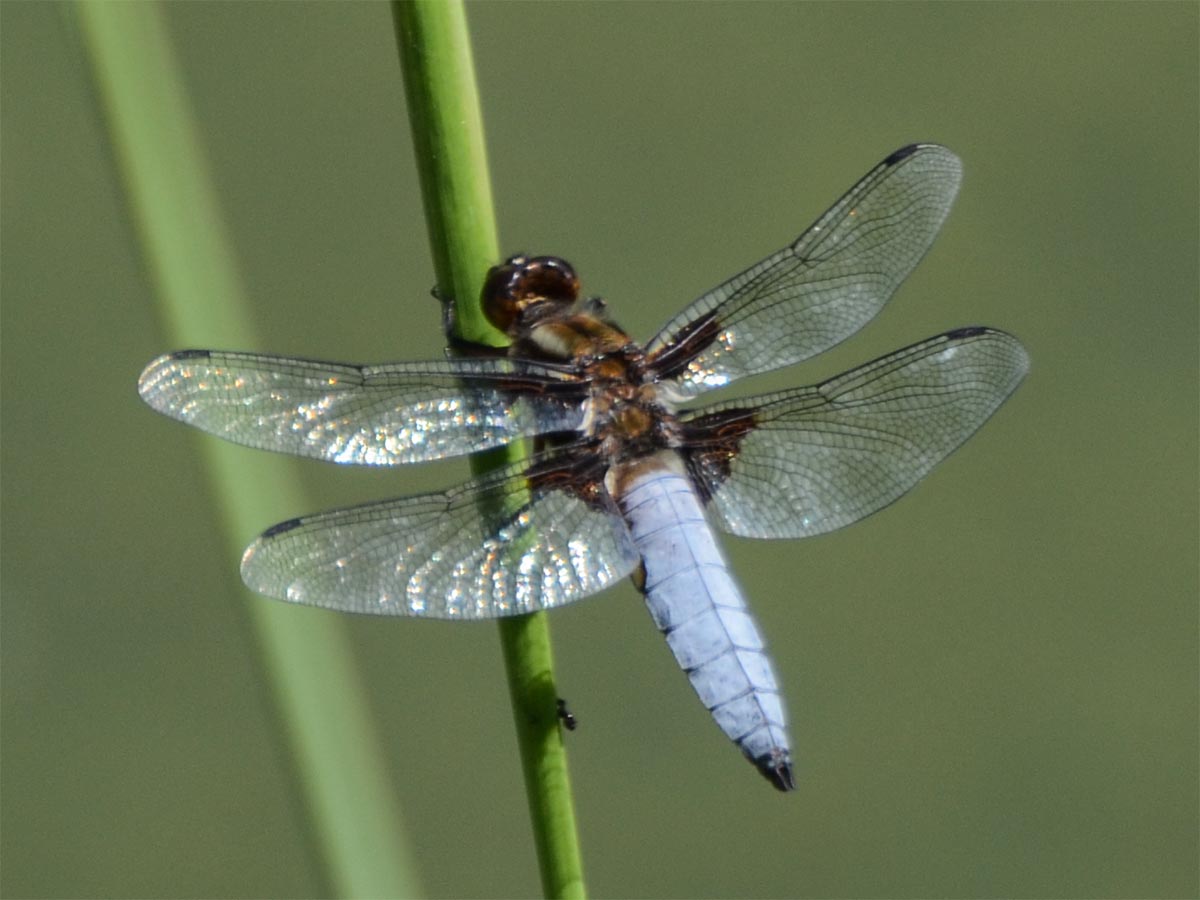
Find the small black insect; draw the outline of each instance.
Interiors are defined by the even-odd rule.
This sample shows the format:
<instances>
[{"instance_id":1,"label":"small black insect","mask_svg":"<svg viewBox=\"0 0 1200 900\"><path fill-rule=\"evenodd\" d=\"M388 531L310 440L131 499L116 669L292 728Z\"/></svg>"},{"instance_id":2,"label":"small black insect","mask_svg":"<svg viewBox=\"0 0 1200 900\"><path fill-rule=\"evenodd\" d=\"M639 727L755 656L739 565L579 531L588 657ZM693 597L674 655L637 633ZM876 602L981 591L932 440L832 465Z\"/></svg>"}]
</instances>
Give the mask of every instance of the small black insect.
<instances>
[{"instance_id":1,"label":"small black insect","mask_svg":"<svg viewBox=\"0 0 1200 900\"><path fill-rule=\"evenodd\" d=\"M567 706L567 701L560 697L557 701L557 715L563 726L570 731L574 731L577 727L578 723L576 718L570 711Z\"/></svg>"}]
</instances>

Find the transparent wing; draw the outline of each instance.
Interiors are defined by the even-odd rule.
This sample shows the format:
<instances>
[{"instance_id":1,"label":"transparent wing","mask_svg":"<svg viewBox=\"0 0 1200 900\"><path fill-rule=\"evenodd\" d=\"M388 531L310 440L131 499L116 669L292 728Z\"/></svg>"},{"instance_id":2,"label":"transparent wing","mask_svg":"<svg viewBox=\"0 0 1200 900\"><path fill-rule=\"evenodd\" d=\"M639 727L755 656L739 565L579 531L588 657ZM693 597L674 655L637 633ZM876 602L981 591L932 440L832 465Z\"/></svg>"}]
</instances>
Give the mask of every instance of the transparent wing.
<instances>
[{"instance_id":1,"label":"transparent wing","mask_svg":"<svg viewBox=\"0 0 1200 900\"><path fill-rule=\"evenodd\" d=\"M663 328L647 347L654 365L667 377L673 379L684 397L728 384L735 379L799 362L838 344L874 317L927 251L949 211L961 179L961 162L951 151L935 144L902 147L873 169L793 243L696 300Z\"/></svg>"},{"instance_id":2,"label":"transparent wing","mask_svg":"<svg viewBox=\"0 0 1200 900\"><path fill-rule=\"evenodd\" d=\"M352 612L450 619L480 619L519 614L560 606L597 592L629 574L640 560L622 518L608 493L600 490L588 501L550 485L555 482L576 484L569 469L543 465L534 478L524 464L499 471L450 491L374 503L287 521L265 532L244 553L241 570L244 583L261 594L292 602Z\"/></svg>"},{"instance_id":3,"label":"transparent wing","mask_svg":"<svg viewBox=\"0 0 1200 900\"><path fill-rule=\"evenodd\" d=\"M826 532L859 520L898 499L973 434L1015 389L1028 370L1029 359L1022 345L1010 334L985 328L968 328L942 334L884 357L818 385L725 404L686 416L690 468L710 497L715 521L727 532L752 538L797 538Z\"/></svg>"},{"instance_id":4,"label":"transparent wing","mask_svg":"<svg viewBox=\"0 0 1200 900\"><path fill-rule=\"evenodd\" d=\"M568 370L510 359L459 360L362 366L249 353L185 350L155 359L139 377L139 394L155 410L238 444L345 464L393 465L432 460L484 450L524 437L578 428L583 416L581 387Z\"/></svg>"}]
</instances>

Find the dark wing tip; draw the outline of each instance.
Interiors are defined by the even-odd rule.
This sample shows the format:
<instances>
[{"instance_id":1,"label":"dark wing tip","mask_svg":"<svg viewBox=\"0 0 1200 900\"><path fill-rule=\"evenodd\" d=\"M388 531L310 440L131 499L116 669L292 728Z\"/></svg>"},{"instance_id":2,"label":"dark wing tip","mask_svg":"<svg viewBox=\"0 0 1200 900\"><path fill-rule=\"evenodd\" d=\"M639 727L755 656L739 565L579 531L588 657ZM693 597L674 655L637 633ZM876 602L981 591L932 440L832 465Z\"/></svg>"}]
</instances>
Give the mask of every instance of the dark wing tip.
<instances>
[{"instance_id":1,"label":"dark wing tip","mask_svg":"<svg viewBox=\"0 0 1200 900\"><path fill-rule=\"evenodd\" d=\"M211 351L207 350L188 349L190 350L175 351L160 356L149 362L138 377L139 393L150 402L146 393L152 389L156 377L164 371L178 362L197 359L207 359L211 357ZM150 404L158 408L155 403Z\"/></svg>"},{"instance_id":2,"label":"dark wing tip","mask_svg":"<svg viewBox=\"0 0 1200 900\"><path fill-rule=\"evenodd\" d=\"M213 351L200 349L188 349L179 351L173 351L159 356L152 360L144 369L144 374L151 372L180 361L211 358Z\"/></svg>"},{"instance_id":3,"label":"dark wing tip","mask_svg":"<svg viewBox=\"0 0 1200 900\"><path fill-rule=\"evenodd\" d=\"M265 596L281 599L292 599L280 582L279 574L277 570L278 559L273 561L271 552L274 539L302 525L304 521L302 518L293 518L274 525L267 529L246 548L242 556L240 571L244 583L253 590ZM267 554L264 560L262 553Z\"/></svg>"},{"instance_id":4,"label":"dark wing tip","mask_svg":"<svg viewBox=\"0 0 1200 900\"><path fill-rule=\"evenodd\" d=\"M269 540L294 529L304 523L302 518L294 518L275 524L262 533L256 543L263 542Z\"/></svg>"},{"instance_id":5,"label":"dark wing tip","mask_svg":"<svg viewBox=\"0 0 1200 900\"><path fill-rule=\"evenodd\" d=\"M212 350L202 349L184 349L186 350L175 351L165 355L162 359L176 361L180 360L201 359L207 359L212 357Z\"/></svg>"},{"instance_id":6,"label":"dark wing tip","mask_svg":"<svg viewBox=\"0 0 1200 900\"><path fill-rule=\"evenodd\" d=\"M947 332L942 336L950 340L960 340L985 337L1005 345L1010 349L1014 363L1022 375L1029 369L1030 364L1029 353L1020 340L1013 335L1005 331L987 326L965 326Z\"/></svg>"},{"instance_id":7,"label":"dark wing tip","mask_svg":"<svg viewBox=\"0 0 1200 900\"><path fill-rule=\"evenodd\" d=\"M925 142L923 143L913 143L900 148L892 153L885 159L883 164L890 166L895 165L919 151L928 148L941 148L941 145L933 143Z\"/></svg>"},{"instance_id":8,"label":"dark wing tip","mask_svg":"<svg viewBox=\"0 0 1200 900\"><path fill-rule=\"evenodd\" d=\"M884 161L884 165L894 165L912 155L924 145L915 143L904 146L890 154Z\"/></svg>"},{"instance_id":9,"label":"dark wing tip","mask_svg":"<svg viewBox=\"0 0 1200 900\"><path fill-rule=\"evenodd\" d=\"M984 326L965 326L944 333L944 337L951 340L962 339L979 336L988 333L994 332L994 329Z\"/></svg>"}]
</instances>

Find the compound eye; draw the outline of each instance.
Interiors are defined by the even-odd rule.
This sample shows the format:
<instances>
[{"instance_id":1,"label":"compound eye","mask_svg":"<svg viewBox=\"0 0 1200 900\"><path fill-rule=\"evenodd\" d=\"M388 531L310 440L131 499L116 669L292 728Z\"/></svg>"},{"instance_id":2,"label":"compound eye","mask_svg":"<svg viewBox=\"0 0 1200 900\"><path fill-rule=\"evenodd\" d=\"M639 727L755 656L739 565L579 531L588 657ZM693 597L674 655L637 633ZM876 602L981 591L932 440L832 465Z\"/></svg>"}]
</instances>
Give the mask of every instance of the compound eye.
<instances>
[{"instance_id":1,"label":"compound eye","mask_svg":"<svg viewBox=\"0 0 1200 900\"><path fill-rule=\"evenodd\" d=\"M521 288L527 296L554 300L566 304L573 303L578 297L580 285L579 278L571 265L564 259L553 256L543 256L529 259L522 270L521 277Z\"/></svg>"},{"instance_id":2,"label":"compound eye","mask_svg":"<svg viewBox=\"0 0 1200 900\"><path fill-rule=\"evenodd\" d=\"M489 271L482 292L482 301L485 314L491 323L513 338L530 319L529 311L537 307L564 306L574 303L579 294L579 279L572 266L561 258L550 256L535 257L515 256Z\"/></svg>"}]
</instances>

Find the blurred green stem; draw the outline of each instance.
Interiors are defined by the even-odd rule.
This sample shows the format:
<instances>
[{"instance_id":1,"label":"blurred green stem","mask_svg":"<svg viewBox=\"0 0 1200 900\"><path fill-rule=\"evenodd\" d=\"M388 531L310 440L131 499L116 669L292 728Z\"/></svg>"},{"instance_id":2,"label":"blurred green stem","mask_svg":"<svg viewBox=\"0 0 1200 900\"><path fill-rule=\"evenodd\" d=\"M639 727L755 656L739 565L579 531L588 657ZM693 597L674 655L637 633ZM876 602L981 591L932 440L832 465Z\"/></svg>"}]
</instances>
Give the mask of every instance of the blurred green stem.
<instances>
[{"instance_id":1,"label":"blurred green stem","mask_svg":"<svg viewBox=\"0 0 1200 900\"><path fill-rule=\"evenodd\" d=\"M161 5L154 3L81 3L75 6L131 210L170 338L179 346L255 346L240 281L196 128L174 58ZM336 616L305 611L257 598L249 606L263 660L285 726L331 890L342 896L367 897L418 896L406 841L368 707L353 663L342 623ZM232 548L230 574L247 538L278 517L281 511L305 508L296 485L286 476L284 462L207 438L200 443ZM137 361L130 361L130 391L133 395Z\"/></svg>"},{"instance_id":2,"label":"blurred green stem","mask_svg":"<svg viewBox=\"0 0 1200 900\"><path fill-rule=\"evenodd\" d=\"M460 336L476 343L497 344L501 336L483 319L477 298L488 267L497 261L499 254L478 99L463 5L457 0L412 0L392 3L430 238L440 290L456 300L456 317ZM544 612L501 620L499 625L544 892L549 897L584 897L581 859L563 744L558 721L549 634ZM487 465L473 459L473 466Z\"/></svg>"}]
</instances>

